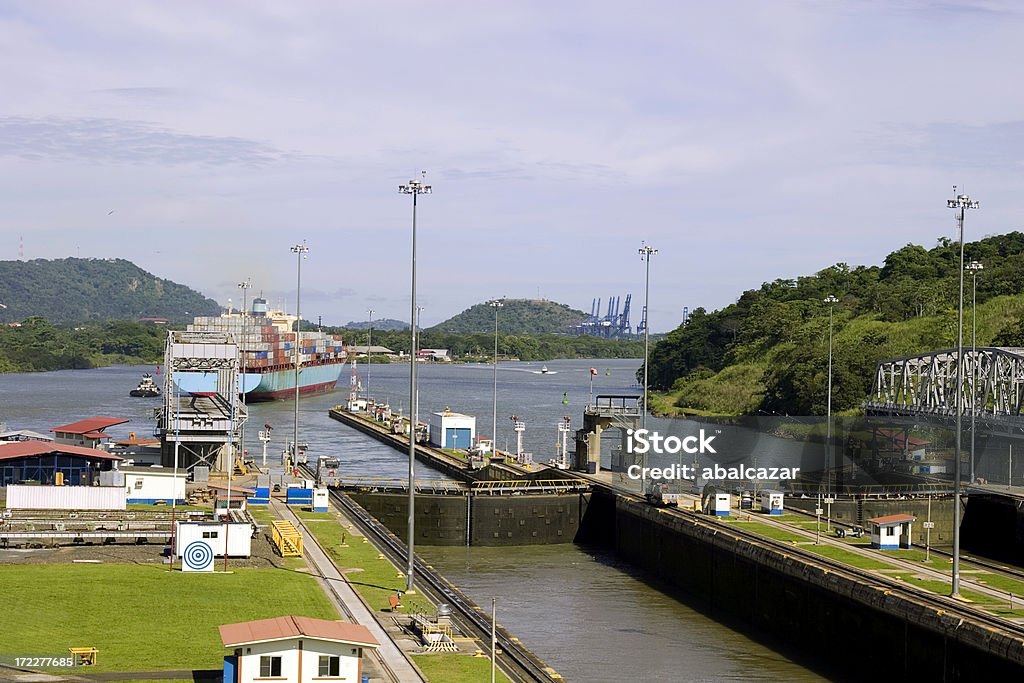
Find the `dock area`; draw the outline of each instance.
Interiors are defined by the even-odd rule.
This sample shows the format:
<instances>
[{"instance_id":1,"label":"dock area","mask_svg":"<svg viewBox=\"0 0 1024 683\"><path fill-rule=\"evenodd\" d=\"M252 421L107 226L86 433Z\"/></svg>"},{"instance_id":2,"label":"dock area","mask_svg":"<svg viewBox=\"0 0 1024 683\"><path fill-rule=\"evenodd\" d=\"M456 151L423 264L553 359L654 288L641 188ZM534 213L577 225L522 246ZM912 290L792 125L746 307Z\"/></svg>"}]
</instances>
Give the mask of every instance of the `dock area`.
<instances>
[{"instance_id":1,"label":"dock area","mask_svg":"<svg viewBox=\"0 0 1024 683\"><path fill-rule=\"evenodd\" d=\"M441 449L425 444L417 444L415 452L417 459L460 481L471 482L482 480L503 480L530 477L545 468L539 465L521 465L511 462L493 462L482 468L472 469L468 459L463 459ZM336 406L328 411L330 417L376 439L400 452L409 452L409 437L404 434L393 434L386 425L367 418L364 413L354 413L346 410L341 406Z\"/></svg>"}]
</instances>

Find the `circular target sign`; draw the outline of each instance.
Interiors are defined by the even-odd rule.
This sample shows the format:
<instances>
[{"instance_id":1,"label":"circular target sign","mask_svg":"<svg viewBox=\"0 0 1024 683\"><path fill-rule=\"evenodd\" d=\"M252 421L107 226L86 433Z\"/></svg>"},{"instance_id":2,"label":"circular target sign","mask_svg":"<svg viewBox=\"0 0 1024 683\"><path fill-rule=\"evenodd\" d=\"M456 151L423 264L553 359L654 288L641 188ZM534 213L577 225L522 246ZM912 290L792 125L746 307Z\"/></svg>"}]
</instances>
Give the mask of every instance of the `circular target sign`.
<instances>
[{"instance_id":1,"label":"circular target sign","mask_svg":"<svg viewBox=\"0 0 1024 683\"><path fill-rule=\"evenodd\" d=\"M213 551L207 543L200 541L194 541L187 546L183 555L183 570L188 571L213 571L214 555Z\"/></svg>"}]
</instances>

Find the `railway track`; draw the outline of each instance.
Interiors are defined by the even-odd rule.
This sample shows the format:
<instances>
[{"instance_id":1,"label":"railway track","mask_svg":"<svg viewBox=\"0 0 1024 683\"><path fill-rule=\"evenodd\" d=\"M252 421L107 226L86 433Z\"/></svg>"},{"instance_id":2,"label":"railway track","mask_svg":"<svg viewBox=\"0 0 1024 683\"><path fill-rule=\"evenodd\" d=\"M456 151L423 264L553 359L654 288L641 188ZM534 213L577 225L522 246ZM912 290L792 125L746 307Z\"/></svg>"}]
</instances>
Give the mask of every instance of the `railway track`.
<instances>
[{"instance_id":1,"label":"railway track","mask_svg":"<svg viewBox=\"0 0 1024 683\"><path fill-rule=\"evenodd\" d=\"M346 605L345 599L337 590L332 581L326 580L324 570L319 561L318 563L311 552L305 552L305 561L312 566L316 576L323 578L323 582L335 597L336 604L340 606L352 623L358 623L359 621ZM374 650L373 655L376 663L381 669L392 683L404 683L399 676L388 663L383 655L378 651ZM302 520L298 519L299 525L304 526Z\"/></svg>"},{"instance_id":2,"label":"railway track","mask_svg":"<svg viewBox=\"0 0 1024 683\"><path fill-rule=\"evenodd\" d=\"M462 633L480 641L485 652L489 654L490 646L491 620L480 608L435 571L417 558L414 563L418 588L430 599L436 603L446 603L452 608L454 621ZM501 669L511 680L526 683L555 683L562 680L508 633L499 626L496 630L496 639L498 654L496 660ZM377 546L396 567L404 567L407 563L406 546L383 525L345 495L332 489L329 498L362 532L372 539Z\"/></svg>"}]
</instances>

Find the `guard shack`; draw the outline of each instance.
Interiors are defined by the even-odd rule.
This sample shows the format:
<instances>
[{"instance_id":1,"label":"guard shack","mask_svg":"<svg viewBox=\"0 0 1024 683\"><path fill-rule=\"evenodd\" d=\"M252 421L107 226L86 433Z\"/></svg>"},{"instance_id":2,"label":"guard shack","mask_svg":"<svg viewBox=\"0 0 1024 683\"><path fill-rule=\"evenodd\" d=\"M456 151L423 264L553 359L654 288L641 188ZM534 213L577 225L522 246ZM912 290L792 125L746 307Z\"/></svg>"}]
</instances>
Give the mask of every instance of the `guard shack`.
<instances>
[{"instance_id":1,"label":"guard shack","mask_svg":"<svg viewBox=\"0 0 1024 683\"><path fill-rule=\"evenodd\" d=\"M761 491L760 498L761 512L771 515L782 515L784 508L784 496L783 492L777 491Z\"/></svg>"},{"instance_id":2,"label":"guard shack","mask_svg":"<svg viewBox=\"0 0 1024 683\"><path fill-rule=\"evenodd\" d=\"M447 410L432 414L429 425L429 439L430 443L441 448L458 449L471 449L476 440L476 417L454 412Z\"/></svg>"},{"instance_id":3,"label":"guard shack","mask_svg":"<svg viewBox=\"0 0 1024 683\"><path fill-rule=\"evenodd\" d=\"M714 508L712 514L715 516L730 516L731 501L732 497L730 493L721 491L715 493L714 504Z\"/></svg>"},{"instance_id":4,"label":"guard shack","mask_svg":"<svg viewBox=\"0 0 1024 683\"><path fill-rule=\"evenodd\" d=\"M871 548L888 549L911 548L912 544L911 539L912 523L916 521L916 517L908 514L896 514L866 520L870 526L871 542Z\"/></svg>"}]
</instances>

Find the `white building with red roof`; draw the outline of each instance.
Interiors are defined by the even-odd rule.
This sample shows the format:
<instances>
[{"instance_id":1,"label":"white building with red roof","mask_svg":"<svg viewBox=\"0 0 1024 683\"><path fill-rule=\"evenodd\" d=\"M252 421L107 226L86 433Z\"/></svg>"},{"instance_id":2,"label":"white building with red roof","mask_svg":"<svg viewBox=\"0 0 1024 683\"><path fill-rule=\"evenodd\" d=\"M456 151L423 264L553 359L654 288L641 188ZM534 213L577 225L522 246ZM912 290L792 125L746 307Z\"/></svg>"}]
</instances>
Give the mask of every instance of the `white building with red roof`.
<instances>
[{"instance_id":1,"label":"white building with red roof","mask_svg":"<svg viewBox=\"0 0 1024 683\"><path fill-rule=\"evenodd\" d=\"M895 514L867 520L871 535L871 547L885 549L912 548L911 538L912 524L918 518L908 514Z\"/></svg>"},{"instance_id":2,"label":"white building with red roof","mask_svg":"<svg viewBox=\"0 0 1024 683\"><path fill-rule=\"evenodd\" d=\"M89 448L95 448L111 436L102 431L112 426L127 423L128 419L105 417L95 417L66 425L52 428L49 430L55 433L55 439L57 443L73 445Z\"/></svg>"},{"instance_id":3,"label":"white building with red roof","mask_svg":"<svg viewBox=\"0 0 1024 683\"><path fill-rule=\"evenodd\" d=\"M233 654L224 658L224 683L253 683L263 680L272 680L282 683L311 683L315 681L342 681L358 683L361 679L363 649L376 649L379 645L367 627L357 624L294 616L284 616L268 619L223 625L218 628L224 647L233 650Z\"/></svg>"}]
</instances>

